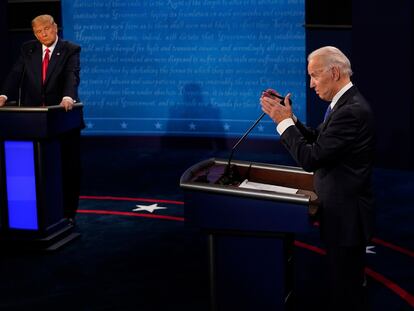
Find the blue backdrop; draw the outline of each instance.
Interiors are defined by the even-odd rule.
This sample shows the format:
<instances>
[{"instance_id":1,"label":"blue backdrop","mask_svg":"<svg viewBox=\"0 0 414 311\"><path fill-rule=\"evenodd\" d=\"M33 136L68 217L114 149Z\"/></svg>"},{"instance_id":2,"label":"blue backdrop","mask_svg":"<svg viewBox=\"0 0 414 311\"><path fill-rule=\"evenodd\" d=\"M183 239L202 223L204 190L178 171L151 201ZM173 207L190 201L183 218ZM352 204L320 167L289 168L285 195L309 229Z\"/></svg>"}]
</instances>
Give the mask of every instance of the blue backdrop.
<instances>
[{"instance_id":1,"label":"blue backdrop","mask_svg":"<svg viewBox=\"0 0 414 311\"><path fill-rule=\"evenodd\" d=\"M259 98L262 90L270 87L275 88L284 94L290 91L293 95L294 113L305 122L306 87L305 83L306 67L304 17L304 0L134 0L62 0L63 37L82 45L80 96L85 105L86 133L95 135L122 134L214 136L240 136L260 114ZM275 137L275 127L267 116L251 134L257 137Z\"/></svg>"}]
</instances>

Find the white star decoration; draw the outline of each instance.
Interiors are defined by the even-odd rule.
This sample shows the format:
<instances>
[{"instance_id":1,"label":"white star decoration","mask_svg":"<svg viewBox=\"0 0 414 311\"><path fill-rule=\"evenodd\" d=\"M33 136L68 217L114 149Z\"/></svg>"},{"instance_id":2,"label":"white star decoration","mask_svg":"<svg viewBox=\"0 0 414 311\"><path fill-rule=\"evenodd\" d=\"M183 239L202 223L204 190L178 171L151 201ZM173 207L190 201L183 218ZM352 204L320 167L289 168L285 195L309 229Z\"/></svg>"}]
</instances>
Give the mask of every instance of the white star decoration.
<instances>
[{"instance_id":1,"label":"white star decoration","mask_svg":"<svg viewBox=\"0 0 414 311\"><path fill-rule=\"evenodd\" d=\"M230 125L227 123L226 122L223 126L225 131L228 131L230 129Z\"/></svg>"},{"instance_id":2,"label":"white star decoration","mask_svg":"<svg viewBox=\"0 0 414 311\"><path fill-rule=\"evenodd\" d=\"M156 204L146 205L136 205L137 208L133 209L133 211L146 211L152 213L155 211L153 210L158 210L167 209L167 207L158 206L157 203Z\"/></svg>"},{"instance_id":3,"label":"white star decoration","mask_svg":"<svg viewBox=\"0 0 414 311\"><path fill-rule=\"evenodd\" d=\"M258 129L261 133L262 131L263 133L264 127L263 125L259 125L258 128Z\"/></svg>"},{"instance_id":4,"label":"white star decoration","mask_svg":"<svg viewBox=\"0 0 414 311\"><path fill-rule=\"evenodd\" d=\"M87 122L89 123L86 123L87 128L91 129L92 127L93 129L94 125L92 122Z\"/></svg>"},{"instance_id":5,"label":"white star decoration","mask_svg":"<svg viewBox=\"0 0 414 311\"><path fill-rule=\"evenodd\" d=\"M369 254L376 254L376 253L373 249L376 247L374 246L367 246L366 249L366 253Z\"/></svg>"},{"instance_id":6,"label":"white star decoration","mask_svg":"<svg viewBox=\"0 0 414 311\"><path fill-rule=\"evenodd\" d=\"M159 122L158 122L154 124L155 128L157 129L161 129L162 128L162 124Z\"/></svg>"},{"instance_id":7,"label":"white star decoration","mask_svg":"<svg viewBox=\"0 0 414 311\"><path fill-rule=\"evenodd\" d=\"M195 130L196 128L196 126L192 121L189 125L190 130Z\"/></svg>"},{"instance_id":8,"label":"white star decoration","mask_svg":"<svg viewBox=\"0 0 414 311\"><path fill-rule=\"evenodd\" d=\"M123 122L119 125L124 129L126 129L128 125L126 122Z\"/></svg>"}]
</instances>

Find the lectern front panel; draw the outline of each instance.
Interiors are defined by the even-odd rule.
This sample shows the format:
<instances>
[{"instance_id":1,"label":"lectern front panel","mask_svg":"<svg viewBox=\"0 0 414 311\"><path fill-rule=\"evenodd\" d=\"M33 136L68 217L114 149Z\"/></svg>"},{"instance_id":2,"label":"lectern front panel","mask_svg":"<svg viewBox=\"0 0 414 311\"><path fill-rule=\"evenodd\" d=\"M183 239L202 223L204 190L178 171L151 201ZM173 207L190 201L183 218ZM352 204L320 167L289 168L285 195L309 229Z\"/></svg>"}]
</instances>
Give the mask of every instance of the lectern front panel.
<instances>
[{"instance_id":1,"label":"lectern front panel","mask_svg":"<svg viewBox=\"0 0 414 311\"><path fill-rule=\"evenodd\" d=\"M64 217L63 204L63 188L61 142L64 136L71 131L80 130L84 127L83 116L83 104L77 103L71 111L66 111L62 106L30 107L0 107L0 248L55 250L75 239L79 234L73 232L74 226Z\"/></svg>"},{"instance_id":2,"label":"lectern front panel","mask_svg":"<svg viewBox=\"0 0 414 311\"><path fill-rule=\"evenodd\" d=\"M37 230L38 228L36 189L35 167L34 154L34 147L33 142L27 141L4 141L5 159L5 164L7 203L8 225L10 229L18 229Z\"/></svg>"},{"instance_id":3,"label":"lectern front panel","mask_svg":"<svg viewBox=\"0 0 414 311\"><path fill-rule=\"evenodd\" d=\"M212 310L219 311L235 310L244 311L269 310L293 311L294 286L292 261L294 244L294 235L299 232L306 232L313 229L312 222L309 216L309 207L317 202L313 196L313 175L299 168L241 161L233 161L231 165L221 159L209 159L191 166L181 177L180 186L185 189L185 214L186 222L206 232L208 236L208 248L210 280L210 298ZM259 184L262 188L248 188L239 186L247 181Z\"/></svg>"}]
</instances>

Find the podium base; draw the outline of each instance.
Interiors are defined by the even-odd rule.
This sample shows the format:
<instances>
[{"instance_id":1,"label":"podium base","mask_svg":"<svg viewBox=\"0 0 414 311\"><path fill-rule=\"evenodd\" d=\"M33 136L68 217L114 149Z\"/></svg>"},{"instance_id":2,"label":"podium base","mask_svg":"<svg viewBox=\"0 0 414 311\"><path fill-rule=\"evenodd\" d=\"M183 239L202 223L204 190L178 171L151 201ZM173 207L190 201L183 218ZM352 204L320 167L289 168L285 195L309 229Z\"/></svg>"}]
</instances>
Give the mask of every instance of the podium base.
<instances>
[{"instance_id":1,"label":"podium base","mask_svg":"<svg viewBox=\"0 0 414 311\"><path fill-rule=\"evenodd\" d=\"M80 233L74 232L73 233L74 225L70 224L67 227L63 228L57 232L45 238L39 240L38 243L43 245L45 247L39 249L43 249L47 251L52 251L57 250L72 241L79 237L80 237Z\"/></svg>"},{"instance_id":2,"label":"podium base","mask_svg":"<svg viewBox=\"0 0 414 311\"><path fill-rule=\"evenodd\" d=\"M53 233L41 238L14 238L9 236L8 238L0 238L0 248L5 249L12 251L29 250L50 251L54 251L59 249L65 245L79 237L81 233L73 232L75 226L71 224L64 225L64 227Z\"/></svg>"}]
</instances>

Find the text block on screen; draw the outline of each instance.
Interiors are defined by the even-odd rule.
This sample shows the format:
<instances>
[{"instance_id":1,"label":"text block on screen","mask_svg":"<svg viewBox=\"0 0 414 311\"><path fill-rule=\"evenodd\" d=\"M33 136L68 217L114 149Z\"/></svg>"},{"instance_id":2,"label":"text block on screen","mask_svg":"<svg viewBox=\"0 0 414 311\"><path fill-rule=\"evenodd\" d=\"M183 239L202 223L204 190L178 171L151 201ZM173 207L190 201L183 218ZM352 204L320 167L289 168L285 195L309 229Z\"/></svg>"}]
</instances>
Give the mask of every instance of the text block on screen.
<instances>
[{"instance_id":1,"label":"text block on screen","mask_svg":"<svg viewBox=\"0 0 414 311\"><path fill-rule=\"evenodd\" d=\"M64 38L82 45L80 97L85 106L86 129L84 133L93 135L124 134L211 136L219 137L240 136L261 113L259 99L263 89L274 88L285 94L291 92L294 105L294 113L305 123L306 67L304 17L304 0L231 0L148 1L142 0L118 1L62 0ZM259 137L276 137L274 124L267 116L250 135Z\"/></svg>"}]
</instances>

